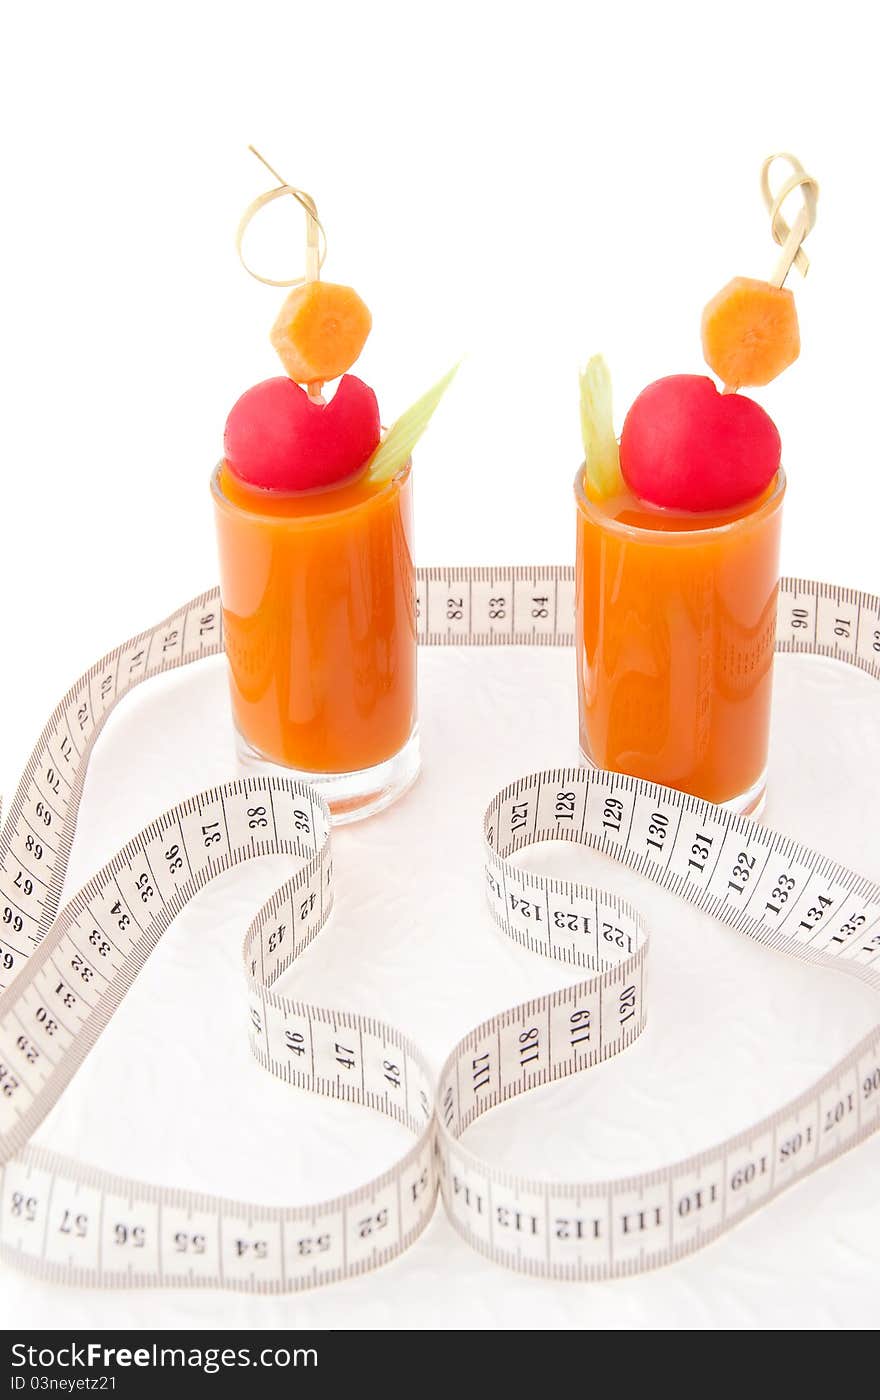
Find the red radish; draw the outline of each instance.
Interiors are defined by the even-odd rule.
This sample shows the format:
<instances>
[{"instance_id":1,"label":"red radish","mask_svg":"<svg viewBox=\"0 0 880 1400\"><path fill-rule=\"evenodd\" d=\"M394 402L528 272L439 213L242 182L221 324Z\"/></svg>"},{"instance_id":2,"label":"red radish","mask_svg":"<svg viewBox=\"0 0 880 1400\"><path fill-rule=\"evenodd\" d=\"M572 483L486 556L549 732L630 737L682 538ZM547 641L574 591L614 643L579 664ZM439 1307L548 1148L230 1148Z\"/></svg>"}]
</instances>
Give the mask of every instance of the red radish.
<instances>
[{"instance_id":1,"label":"red radish","mask_svg":"<svg viewBox=\"0 0 880 1400\"><path fill-rule=\"evenodd\" d=\"M356 376L344 375L333 398L325 405L313 402L299 385L283 375L258 383L239 398L228 417L224 437L224 456L230 469L240 480L265 489L292 492L328 486L354 474L370 457L381 439L379 412L375 392Z\"/></svg>"},{"instance_id":2,"label":"red radish","mask_svg":"<svg viewBox=\"0 0 880 1400\"><path fill-rule=\"evenodd\" d=\"M724 510L744 503L763 493L780 467L781 445L779 434L769 415L754 401L740 394L720 394L710 377L694 375L674 375L653 382L636 398L625 420L620 443L620 466L627 485L636 496L656 506L696 512Z\"/></svg>"}]
</instances>

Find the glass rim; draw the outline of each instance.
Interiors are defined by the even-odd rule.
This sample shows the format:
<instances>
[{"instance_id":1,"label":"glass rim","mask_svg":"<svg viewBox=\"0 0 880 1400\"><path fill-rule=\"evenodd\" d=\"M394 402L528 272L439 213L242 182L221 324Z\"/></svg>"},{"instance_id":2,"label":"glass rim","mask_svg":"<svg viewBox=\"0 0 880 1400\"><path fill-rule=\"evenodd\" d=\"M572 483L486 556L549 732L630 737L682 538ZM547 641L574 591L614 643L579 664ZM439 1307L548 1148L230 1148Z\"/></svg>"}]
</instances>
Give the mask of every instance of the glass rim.
<instances>
[{"instance_id":1,"label":"glass rim","mask_svg":"<svg viewBox=\"0 0 880 1400\"><path fill-rule=\"evenodd\" d=\"M602 510L601 503L593 501L587 496L584 484L585 466L583 462L576 473L574 491L578 511L607 531L625 538L648 540L662 539L668 545L685 545L741 531L772 514L780 506L787 487L787 477L781 463L777 472L773 488L766 498L740 516L720 524L698 526L681 530L667 530L632 524L614 519Z\"/></svg>"},{"instance_id":2,"label":"glass rim","mask_svg":"<svg viewBox=\"0 0 880 1400\"><path fill-rule=\"evenodd\" d=\"M290 515L261 511L232 501L225 493L220 484L220 472L225 459L221 459L212 470L210 478L210 490L216 504L232 514L249 519L275 523L284 522L298 526L318 523L343 516L356 514L404 485L412 470L412 457L391 477L381 484L375 492L357 502L334 511L311 514L306 512ZM354 483L359 478L355 475L342 481L306 492L289 494L317 496L327 494L341 486Z\"/></svg>"}]
</instances>

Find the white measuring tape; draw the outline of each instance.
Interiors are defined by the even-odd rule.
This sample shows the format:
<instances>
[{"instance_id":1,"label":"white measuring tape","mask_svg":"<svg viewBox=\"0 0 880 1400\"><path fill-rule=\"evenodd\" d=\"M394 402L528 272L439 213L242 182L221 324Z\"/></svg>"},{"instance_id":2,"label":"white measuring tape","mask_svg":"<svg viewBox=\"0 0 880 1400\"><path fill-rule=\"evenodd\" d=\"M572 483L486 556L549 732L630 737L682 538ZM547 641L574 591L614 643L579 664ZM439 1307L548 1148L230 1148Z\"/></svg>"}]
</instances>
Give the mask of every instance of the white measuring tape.
<instances>
[{"instance_id":1,"label":"white measuring tape","mask_svg":"<svg viewBox=\"0 0 880 1400\"><path fill-rule=\"evenodd\" d=\"M739 1135L669 1167L614 1181L571 1183L529 1180L470 1153L462 1135L484 1111L532 1087L587 1068L631 1044L645 1025L646 928L635 908L610 893L525 872L511 857L536 841L560 840L595 847L771 948L841 969L880 989L880 887L760 824L669 789L590 768L551 770L521 779L494 797L485 816L485 871L491 916L513 941L586 971L586 980L493 1017L456 1044L437 1079L411 1040L374 1019L311 1006L277 994L272 986L324 925L333 899L328 810L314 790L286 778L250 776L192 797L148 825L58 912L89 755L106 718L121 698L142 680L222 650L219 597L214 590L104 657L74 685L51 716L24 771L0 838L0 961L6 989L0 999L0 1247L5 1260L51 1280L103 1286L206 1286L265 1292L296 1290L362 1273L407 1249L431 1219L439 1189L454 1227L482 1254L537 1276L596 1279L633 1273L689 1254L880 1126L880 1025L812 1088ZM260 1065L291 1084L371 1107L405 1123L414 1144L392 1168L347 1195L303 1207L273 1208L124 1180L27 1144L91 1049L156 943L185 903L217 873L269 852L294 856L297 871L260 911L247 932L243 952L253 1051ZM574 576L571 568L419 570L419 640L431 644L572 644ZM826 585L784 579L780 591L777 649L834 656L880 678L880 598Z\"/></svg>"}]
</instances>

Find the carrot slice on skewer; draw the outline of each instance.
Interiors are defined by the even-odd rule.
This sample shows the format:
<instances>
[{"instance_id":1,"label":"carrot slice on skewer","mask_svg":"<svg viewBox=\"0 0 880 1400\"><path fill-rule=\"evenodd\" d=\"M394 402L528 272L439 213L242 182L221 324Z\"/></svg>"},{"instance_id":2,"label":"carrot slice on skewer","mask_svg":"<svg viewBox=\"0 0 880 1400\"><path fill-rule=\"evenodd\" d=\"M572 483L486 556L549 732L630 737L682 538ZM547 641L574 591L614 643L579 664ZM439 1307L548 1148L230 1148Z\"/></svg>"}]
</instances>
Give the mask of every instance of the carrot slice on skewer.
<instances>
[{"instance_id":1,"label":"carrot slice on skewer","mask_svg":"<svg viewBox=\"0 0 880 1400\"><path fill-rule=\"evenodd\" d=\"M791 291L757 279L735 277L705 307L702 320L702 340L705 361L729 389L766 385L798 358L800 342L797 312Z\"/></svg>"},{"instance_id":2,"label":"carrot slice on skewer","mask_svg":"<svg viewBox=\"0 0 880 1400\"><path fill-rule=\"evenodd\" d=\"M295 288L286 299L272 329L270 338L290 378L298 383L307 385L335 379L346 372L360 355L372 325L371 312L352 287L315 280Z\"/></svg>"}]
</instances>

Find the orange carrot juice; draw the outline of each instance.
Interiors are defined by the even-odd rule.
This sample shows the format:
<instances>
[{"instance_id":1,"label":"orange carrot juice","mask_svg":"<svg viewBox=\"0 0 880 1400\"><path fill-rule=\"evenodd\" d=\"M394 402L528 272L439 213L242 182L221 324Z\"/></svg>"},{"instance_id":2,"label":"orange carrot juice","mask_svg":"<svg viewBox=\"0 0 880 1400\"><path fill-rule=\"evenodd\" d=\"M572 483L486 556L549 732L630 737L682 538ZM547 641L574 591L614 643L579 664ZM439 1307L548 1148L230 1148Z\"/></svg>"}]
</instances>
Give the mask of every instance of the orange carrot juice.
<instances>
[{"instance_id":1,"label":"orange carrot juice","mask_svg":"<svg viewBox=\"0 0 880 1400\"><path fill-rule=\"evenodd\" d=\"M576 636L581 749L597 765L669 786L745 811L757 811L763 800L768 747L781 517L785 480L782 470L759 500L725 512L695 514L650 506L627 491L601 503L588 498L582 469L574 482L577 506Z\"/></svg>"},{"instance_id":2,"label":"orange carrot juice","mask_svg":"<svg viewBox=\"0 0 880 1400\"><path fill-rule=\"evenodd\" d=\"M222 463L212 478L219 551L224 626L234 718L243 740L257 755L309 775L358 775L388 763L416 741L416 634L410 465L387 482L374 483L364 473L322 490L287 492L265 490L245 484ZM418 756L409 748L409 779L414 775Z\"/></svg>"}]
</instances>

